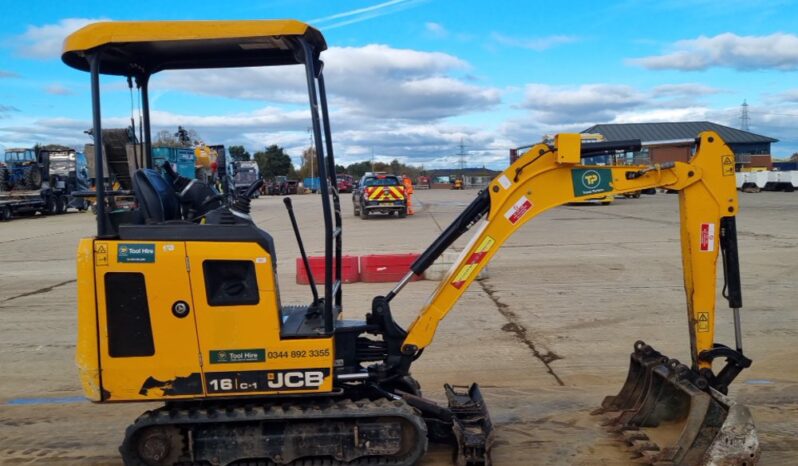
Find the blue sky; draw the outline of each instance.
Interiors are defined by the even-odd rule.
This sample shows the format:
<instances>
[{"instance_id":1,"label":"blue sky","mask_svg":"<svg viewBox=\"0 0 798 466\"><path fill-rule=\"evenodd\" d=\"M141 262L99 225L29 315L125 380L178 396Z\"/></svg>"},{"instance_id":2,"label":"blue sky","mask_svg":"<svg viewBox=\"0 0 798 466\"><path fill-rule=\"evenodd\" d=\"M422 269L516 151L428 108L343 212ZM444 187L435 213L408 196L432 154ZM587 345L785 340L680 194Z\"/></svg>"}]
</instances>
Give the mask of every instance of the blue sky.
<instances>
[{"instance_id":1,"label":"blue sky","mask_svg":"<svg viewBox=\"0 0 798 466\"><path fill-rule=\"evenodd\" d=\"M0 27L0 147L55 143L80 146L89 141L82 132L90 126L88 75L68 68L60 62L60 44L66 34L94 20L219 19L294 18L310 22L324 33L330 48L324 55L337 157L345 164L374 157L386 160L394 158L431 167L453 164L462 139L471 165L503 166L508 148L537 141L545 134L581 130L597 123L710 120L739 128L740 105L745 98L750 106L750 130L781 140L773 148L774 155L784 157L798 150L798 40L798 7L794 2L681 0L599 2L504 2L409 0L330 2L303 0L254 1L72 2L30 0L23 5L3 1ZM299 70L256 70L167 72L156 77L152 85L153 130L174 130L178 124L195 129L207 143L242 144L253 150L274 143L285 146L296 161L307 142L308 113ZM104 79L103 126L122 127L130 118L130 96L121 78Z\"/></svg>"}]
</instances>

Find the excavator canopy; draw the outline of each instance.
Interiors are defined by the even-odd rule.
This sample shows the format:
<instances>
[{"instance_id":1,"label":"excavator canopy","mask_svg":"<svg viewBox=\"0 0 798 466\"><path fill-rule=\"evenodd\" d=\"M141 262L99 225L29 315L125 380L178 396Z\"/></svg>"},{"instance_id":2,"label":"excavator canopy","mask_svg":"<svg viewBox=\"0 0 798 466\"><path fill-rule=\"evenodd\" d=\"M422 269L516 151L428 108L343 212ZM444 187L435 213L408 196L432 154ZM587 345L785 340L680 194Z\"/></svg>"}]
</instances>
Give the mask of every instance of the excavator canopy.
<instances>
[{"instance_id":1,"label":"excavator canopy","mask_svg":"<svg viewBox=\"0 0 798 466\"><path fill-rule=\"evenodd\" d=\"M303 38L312 47L317 59L320 52L326 49L325 40L318 30L302 22L294 20L248 20L244 21L193 21L101 22L90 24L68 36L63 43L62 60L69 66L84 71L89 71L90 64L85 57L88 52L103 49L103 55L99 73L125 76L145 74L149 75L164 70L245 67L299 64L304 63L301 43L296 39Z\"/></svg>"}]
</instances>

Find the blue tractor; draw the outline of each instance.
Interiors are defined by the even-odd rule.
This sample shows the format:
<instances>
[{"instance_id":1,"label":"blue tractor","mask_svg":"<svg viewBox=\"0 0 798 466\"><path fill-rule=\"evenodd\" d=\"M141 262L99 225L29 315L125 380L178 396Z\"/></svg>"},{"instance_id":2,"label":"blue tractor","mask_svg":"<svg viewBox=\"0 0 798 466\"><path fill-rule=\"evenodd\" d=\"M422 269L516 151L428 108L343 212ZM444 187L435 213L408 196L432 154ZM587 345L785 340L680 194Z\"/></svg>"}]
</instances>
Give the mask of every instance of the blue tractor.
<instances>
[{"instance_id":1,"label":"blue tractor","mask_svg":"<svg viewBox=\"0 0 798 466\"><path fill-rule=\"evenodd\" d=\"M33 149L10 149L5 152L3 161L0 164L0 191L23 190L35 190L41 187L43 179L43 166L39 160L36 153Z\"/></svg>"}]
</instances>

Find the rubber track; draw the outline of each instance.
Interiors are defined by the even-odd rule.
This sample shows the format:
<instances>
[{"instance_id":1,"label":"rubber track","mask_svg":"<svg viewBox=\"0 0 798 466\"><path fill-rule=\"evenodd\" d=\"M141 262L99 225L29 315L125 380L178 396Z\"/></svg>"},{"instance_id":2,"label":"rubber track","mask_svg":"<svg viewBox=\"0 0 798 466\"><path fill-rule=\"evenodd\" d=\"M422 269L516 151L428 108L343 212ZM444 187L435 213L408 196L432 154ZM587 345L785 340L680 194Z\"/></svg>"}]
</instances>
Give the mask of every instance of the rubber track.
<instances>
[{"instance_id":1,"label":"rubber track","mask_svg":"<svg viewBox=\"0 0 798 466\"><path fill-rule=\"evenodd\" d=\"M268 460L240 460L230 464L237 466L413 466L425 454L428 442L426 425L417 411L402 400L379 399L374 401L366 400L353 401L347 399L308 402L301 404L294 402L275 404L262 404L238 402L226 402L199 408L193 407L184 408L169 406L146 412L127 428L124 441L119 450L126 466L148 466L138 455L136 447L132 440L140 430L154 426L175 426L185 430L201 424L218 423L232 425L239 422L275 421L321 419L339 420L346 419L385 417L400 417L416 428L417 441L412 447L410 452L399 458L370 456L347 462L324 458L299 459L289 463L278 463ZM178 462L174 466L212 466L211 462L200 459L193 462ZM187 445L188 441L184 439L183 444Z\"/></svg>"}]
</instances>

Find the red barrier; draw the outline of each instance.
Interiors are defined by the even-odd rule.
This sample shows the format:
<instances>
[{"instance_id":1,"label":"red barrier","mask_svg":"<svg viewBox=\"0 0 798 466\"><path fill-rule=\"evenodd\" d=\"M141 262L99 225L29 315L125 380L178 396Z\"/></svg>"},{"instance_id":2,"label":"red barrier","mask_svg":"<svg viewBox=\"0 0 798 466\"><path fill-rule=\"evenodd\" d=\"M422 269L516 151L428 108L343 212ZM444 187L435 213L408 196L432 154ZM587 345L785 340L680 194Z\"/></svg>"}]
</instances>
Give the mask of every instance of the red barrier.
<instances>
[{"instance_id":1,"label":"red barrier","mask_svg":"<svg viewBox=\"0 0 798 466\"><path fill-rule=\"evenodd\" d=\"M410 270L410 266L419 256L419 254L376 254L374 255L366 255L360 257L360 272L362 282L394 282L399 280ZM414 276L412 280L414 281L423 279L419 276Z\"/></svg>"},{"instance_id":2,"label":"red barrier","mask_svg":"<svg viewBox=\"0 0 798 466\"><path fill-rule=\"evenodd\" d=\"M360 281L359 265L357 256L342 256L342 281L345 283L351 283ZM313 275L317 285L323 284L325 277L325 258L322 256L313 256L308 258ZM309 282L303 262L301 258L296 258L296 282L299 284L308 284Z\"/></svg>"}]
</instances>

